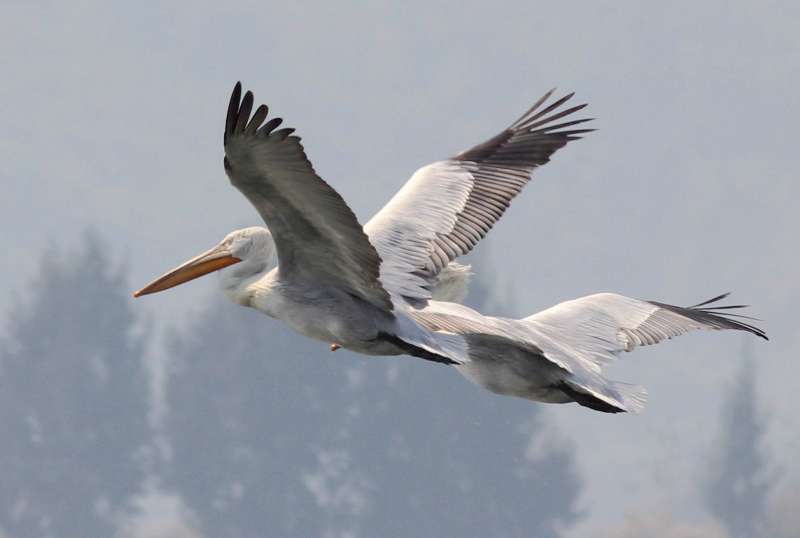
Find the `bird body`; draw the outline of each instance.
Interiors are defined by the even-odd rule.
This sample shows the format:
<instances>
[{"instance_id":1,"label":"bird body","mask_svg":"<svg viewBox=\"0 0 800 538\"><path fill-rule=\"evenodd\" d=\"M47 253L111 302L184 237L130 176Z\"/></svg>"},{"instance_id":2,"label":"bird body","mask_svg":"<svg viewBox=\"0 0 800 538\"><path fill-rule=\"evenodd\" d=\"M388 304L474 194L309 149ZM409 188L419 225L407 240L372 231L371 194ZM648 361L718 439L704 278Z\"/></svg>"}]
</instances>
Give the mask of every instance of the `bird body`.
<instances>
[{"instance_id":1,"label":"bird body","mask_svg":"<svg viewBox=\"0 0 800 538\"><path fill-rule=\"evenodd\" d=\"M554 152L592 129L574 129L588 118L556 123L586 105L559 109L573 94L546 105L552 91L541 98L518 120L491 139L453 157L420 168L390 202L363 227L338 193L317 175L292 129L277 129L282 119L269 119L265 104L251 115L254 97L237 83L230 100L224 135L224 168L232 184L251 201L268 226L232 231L215 247L176 268L136 292L135 296L161 291L213 271L219 271L222 290L235 303L257 309L306 336L368 355L409 355L453 366L466 378L495 393L552 403L573 402L603 412L639 411L644 405L646 392L642 387L611 381L602 376L603 368L621 353L696 329L736 329L766 338L764 332L729 310L743 306L713 306L724 295L688 308L603 293L568 301L523 319L490 318L460 303L468 287L470 268L455 262L483 238L529 180L534 169L548 162Z\"/></svg>"},{"instance_id":2,"label":"bird body","mask_svg":"<svg viewBox=\"0 0 800 538\"><path fill-rule=\"evenodd\" d=\"M424 334L424 330L403 311L387 312L335 288L324 288L304 280L282 280L279 268L273 268L258 278L246 283L241 279L242 285L233 287L226 286L226 282L236 280L236 276L224 275L237 267L222 269L221 283L229 298L235 303L254 308L271 317L281 320L294 330L307 337L325 342L334 342L340 347L368 355L398 355L405 352L389 336L402 332L403 328Z\"/></svg>"},{"instance_id":3,"label":"bird body","mask_svg":"<svg viewBox=\"0 0 800 538\"><path fill-rule=\"evenodd\" d=\"M272 271L251 287L252 293L251 306L275 318L280 319L296 331L308 337L326 342L336 342L342 347L366 354L386 354L374 351L381 330L388 330L393 321L393 316L336 288L324 289L314 286L312 282L303 281L287 282L281 280L278 269Z\"/></svg>"}]
</instances>

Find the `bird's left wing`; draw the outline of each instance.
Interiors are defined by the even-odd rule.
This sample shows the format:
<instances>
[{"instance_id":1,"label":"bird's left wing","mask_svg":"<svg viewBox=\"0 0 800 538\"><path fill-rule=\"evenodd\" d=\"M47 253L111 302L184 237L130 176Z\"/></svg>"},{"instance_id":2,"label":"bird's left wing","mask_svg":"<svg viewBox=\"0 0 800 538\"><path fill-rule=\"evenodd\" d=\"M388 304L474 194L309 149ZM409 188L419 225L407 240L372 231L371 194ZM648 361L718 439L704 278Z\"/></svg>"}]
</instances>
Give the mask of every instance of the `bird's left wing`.
<instances>
[{"instance_id":1,"label":"bird's left wing","mask_svg":"<svg viewBox=\"0 0 800 538\"><path fill-rule=\"evenodd\" d=\"M365 226L365 230L383 260L380 277L382 283L389 292L412 299L429 300L439 272L456 258L469 252L489 231L529 180L534 169L548 162L553 152L592 129L575 129L571 127L590 120L582 119L563 122L557 121L581 109L586 105L559 109L573 94L568 95L545 106L552 90L540 99L518 120L494 137L447 160L437 162L419 169L403 187Z\"/></svg>"},{"instance_id":2,"label":"bird's left wing","mask_svg":"<svg viewBox=\"0 0 800 538\"><path fill-rule=\"evenodd\" d=\"M264 219L275 241L282 278L309 280L341 289L385 311L391 311L393 307L390 297L378 280L381 259L353 213L339 194L317 175L293 129L276 129L282 121L279 117L267 121L268 108L261 104L250 118L254 96L248 91L241 99L241 84L237 82L230 100L224 133L225 169L232 184L245 195Z\"/></svg>"}]
</instances>

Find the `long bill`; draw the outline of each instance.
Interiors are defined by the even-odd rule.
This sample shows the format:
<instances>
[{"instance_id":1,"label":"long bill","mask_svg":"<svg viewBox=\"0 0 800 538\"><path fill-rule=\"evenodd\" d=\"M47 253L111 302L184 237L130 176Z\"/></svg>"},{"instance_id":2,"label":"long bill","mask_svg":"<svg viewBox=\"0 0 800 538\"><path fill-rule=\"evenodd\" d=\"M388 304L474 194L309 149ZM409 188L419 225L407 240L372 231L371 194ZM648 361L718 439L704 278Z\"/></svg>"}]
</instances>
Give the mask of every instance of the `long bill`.
<instances>
[{"instance_id":1,"label":"long bill","mask_svg":"<svg viewBox=\"0 0 800 538\"><path fill-rule=\"evenodd\" d=\"M133 294L134 297L160 292L205 275L211 272L240 262L242 260L232 255L229 250L221 246L218 246L195 257L151 282Z\"/></svg>"}]
</instances>

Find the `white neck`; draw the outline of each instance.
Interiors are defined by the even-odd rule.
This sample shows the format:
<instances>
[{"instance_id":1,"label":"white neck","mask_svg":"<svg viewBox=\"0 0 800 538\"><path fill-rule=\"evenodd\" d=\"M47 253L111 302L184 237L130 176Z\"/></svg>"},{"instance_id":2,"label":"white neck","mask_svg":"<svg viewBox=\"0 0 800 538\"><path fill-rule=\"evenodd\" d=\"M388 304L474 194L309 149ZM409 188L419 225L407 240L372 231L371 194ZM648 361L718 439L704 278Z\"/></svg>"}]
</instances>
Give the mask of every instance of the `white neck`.
<instances>
[{"instance_id":1,"label":"white neck","mask_svg":"<svg viewBox=\"0 0 800 538\"><path fill-rule=\"evenodd\" d=\"M244 260L239 263L223 269L219 271L220 279L220 285L224 293L231 301L244 306L251 306L253 290L253 285L267 274L274 266L271 259L265 259L256 259Z\"/></svg>"}]
</instances>

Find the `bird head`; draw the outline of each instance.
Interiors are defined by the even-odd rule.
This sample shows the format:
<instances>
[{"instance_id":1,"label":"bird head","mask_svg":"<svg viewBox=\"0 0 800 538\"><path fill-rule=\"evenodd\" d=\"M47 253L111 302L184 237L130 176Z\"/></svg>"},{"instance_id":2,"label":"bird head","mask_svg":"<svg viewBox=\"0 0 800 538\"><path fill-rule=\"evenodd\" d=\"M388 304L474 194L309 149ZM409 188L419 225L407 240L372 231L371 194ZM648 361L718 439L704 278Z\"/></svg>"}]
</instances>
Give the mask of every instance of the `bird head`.
<instances>
[{"instance_id":1,"label":"bird head","mask_svg":"<svg viewBox=\"0 0 800 538\"><path fill-rule=\"evenodd\" d=\"M223 276L223 287L237 284L250 277L261 274L272 264L275 250L273 239L269 231L262 227L249 227L231 232L215 247L187 261L161 276L134 293L134 297L163 291L215 271L235 266L225 270Z\"/></svg>"}]
</instances>

